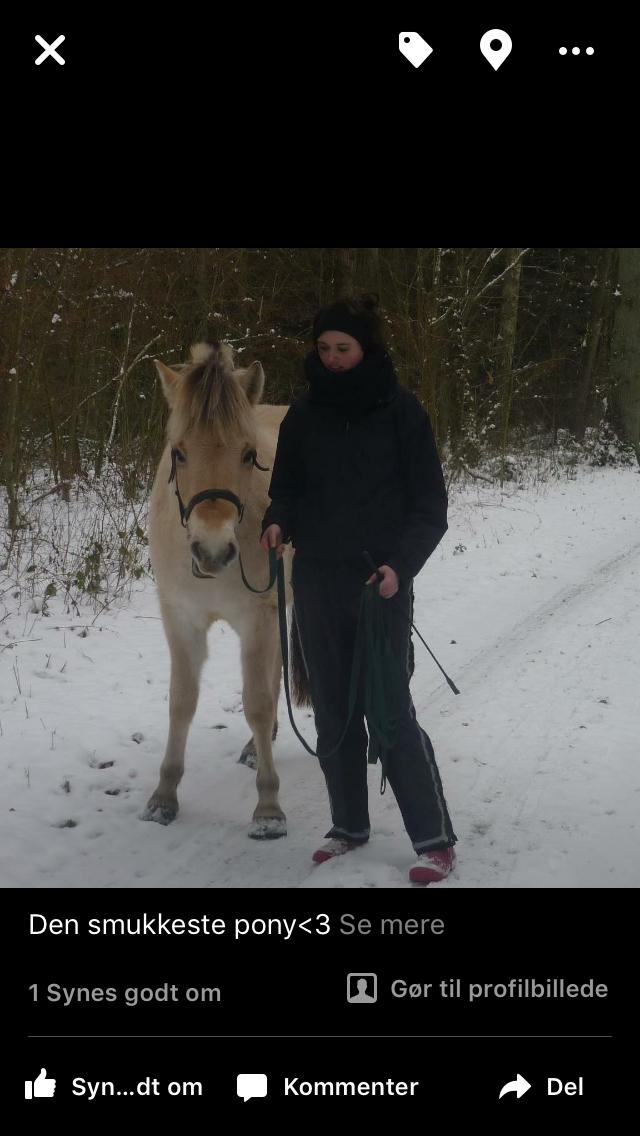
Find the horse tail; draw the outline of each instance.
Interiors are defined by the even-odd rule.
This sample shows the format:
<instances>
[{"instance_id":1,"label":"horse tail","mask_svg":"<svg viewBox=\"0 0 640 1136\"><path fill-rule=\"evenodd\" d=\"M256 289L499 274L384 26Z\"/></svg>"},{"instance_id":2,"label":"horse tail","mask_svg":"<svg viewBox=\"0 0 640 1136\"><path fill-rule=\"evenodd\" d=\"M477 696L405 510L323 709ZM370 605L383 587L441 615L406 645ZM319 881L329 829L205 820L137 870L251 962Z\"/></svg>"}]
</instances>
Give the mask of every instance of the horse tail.
<instances>
[{"instance_id":1,"label":"horse tail","mask_svg":"<svg viewBox=\"0 0 640 1136\"><path fill-rule=\"evenodd\" d=\"M312 706L308 672L303 652L298 629L294 605L292 609L289 650L290 660L290 668L291 690L294 705L299 707Z\"/></svg>"}]
</instances>

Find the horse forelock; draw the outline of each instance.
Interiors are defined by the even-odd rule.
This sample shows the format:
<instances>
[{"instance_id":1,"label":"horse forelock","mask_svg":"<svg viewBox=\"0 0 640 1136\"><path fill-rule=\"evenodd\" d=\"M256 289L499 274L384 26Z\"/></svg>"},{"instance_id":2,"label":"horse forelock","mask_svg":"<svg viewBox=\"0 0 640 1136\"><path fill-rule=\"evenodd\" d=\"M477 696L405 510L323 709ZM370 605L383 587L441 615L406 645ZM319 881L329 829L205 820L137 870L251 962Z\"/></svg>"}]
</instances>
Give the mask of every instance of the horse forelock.
<instances>
[{"instance_id":1,"label":"horse forelock","mask_svg":"<svg viewBox=\"0 0 640 1136\"><path fill-rule=\"evenodd\" d=\"M184 375L178 398L174 406L171 425L178 433L183 434L195 426L204 426L209 432L213 431L223 443L231 433L248 430L252 419L250 403L243 389L234 377L230 349L225 352L217 350L217 345L198 345L198 350L207 346L211 349L209 357L203 362L193 365ZM191 349L197 359L196 349Z\"/></svg>"}]
</instances>

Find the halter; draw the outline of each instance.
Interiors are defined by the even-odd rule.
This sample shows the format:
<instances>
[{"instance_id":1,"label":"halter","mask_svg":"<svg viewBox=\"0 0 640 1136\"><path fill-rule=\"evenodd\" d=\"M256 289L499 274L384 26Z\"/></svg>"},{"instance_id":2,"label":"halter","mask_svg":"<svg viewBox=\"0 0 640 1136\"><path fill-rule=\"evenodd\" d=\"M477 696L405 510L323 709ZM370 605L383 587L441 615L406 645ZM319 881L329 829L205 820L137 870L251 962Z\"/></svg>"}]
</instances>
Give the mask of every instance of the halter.
<instances>
[{"instance_id":1,"label":"halter","mask_svg":"<svg viewBox=\"0 0 640 1136\"><path fill-rule=\"evenodd\" d=\"M171 471L168 483L175 481L176 486L175 491L178 501L182 526L186 528L190 516L196 505L206 500L226 499L236 506L239 516L239 522L242 521L245 506L233 492L223 489L210 489L202 491L194 495L185 508L179 489L177 475L177 459L179 451L175 448L171 448ZM253 462L254 466L264 472L268 472L268 467L262 467L255 456Z\"/></svg>"}]
</instances>

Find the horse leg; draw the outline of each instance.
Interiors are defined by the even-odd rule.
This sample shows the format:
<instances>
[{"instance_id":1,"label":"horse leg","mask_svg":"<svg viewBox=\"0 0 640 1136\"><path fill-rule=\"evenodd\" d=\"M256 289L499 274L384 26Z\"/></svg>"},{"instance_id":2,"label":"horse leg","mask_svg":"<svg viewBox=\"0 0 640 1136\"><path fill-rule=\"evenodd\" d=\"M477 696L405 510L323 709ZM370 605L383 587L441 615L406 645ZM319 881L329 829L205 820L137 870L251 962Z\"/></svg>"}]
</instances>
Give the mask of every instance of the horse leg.
<instances>
[{"instance_id":1,"label":"horse leg","mask_svg":"<svg viewBox=\"0 0 640 1136\"><path fill-rule=\"evenodd\" d=\"M201 670L207 654L206 629L186 623L183 617L163 609L163 620L171 655L170 716L169 732L165 755L161 766L159 783L140 818L154 821L166 825L174 820L178 811L177 787L184 773L184 758L187 736L197 706Z\"/></svg>"},{"instance_id":2,"label":"horse leg","mask_svg":"<svg viewBox=\"0 0 640 1136\"><path fill-rule=\"evenodd\" d=\"M282 665L281 652L276 652L273 676L273 688L274 704L276 708L276 714L272 731L271 740L275 742L278 730L277 710L280 692L282 672ZM253 769L257 769L258 760L255 740L253 735L245 745L237 762Z\"/></svg>"},{"instance_id":3,"label":"horse leg","mask_svg":"<svg viewBox=\"0 0 640 1136\"><path fill-rule=\"evenodd\" d=\"M245 716L252 730L257 752L257 776L258 802L249 831L250 836L257 839L269 839L286 835L286 819L278 800L279 780L273 761L272 742L276 717L281 665L280 645L277 628L277 614L273 609L264 607L257 612L254 620L243 629L242 641L243 700ZM278 677L277 688L275 681L276 670Z\"/></svg>"}]
</instances>

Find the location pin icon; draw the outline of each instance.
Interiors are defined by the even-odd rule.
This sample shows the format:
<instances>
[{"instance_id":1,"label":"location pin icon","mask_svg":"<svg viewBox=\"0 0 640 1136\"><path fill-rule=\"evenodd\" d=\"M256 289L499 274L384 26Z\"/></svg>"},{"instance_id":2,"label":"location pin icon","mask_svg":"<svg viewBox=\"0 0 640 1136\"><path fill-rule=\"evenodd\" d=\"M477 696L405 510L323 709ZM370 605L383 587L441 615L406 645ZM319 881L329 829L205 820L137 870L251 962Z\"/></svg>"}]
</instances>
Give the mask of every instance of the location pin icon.
<instances>
[{"instance_id":1,"label":"location pin icon","mask_svg":"<svg viewBox=\"0 0 640 1136\"><path fill-rule=\"evenodd\" d=\"M432 52L433 50L429 44L416 32L402 32L399 36L399 50L408 61L416 68L420 67Z\"/></svg>"},{"instance_id":2,"label":"location pin icon","mask_svg":"<svg viewBox=\"0 0 640 1136\"><path fill-rule=\"evenodd\" d=\"M480 48L481 52L493 68L497 71L512 50L512 41L509 35L505 31L498 29L493 29L484 33L480 42ZM492 46L496 43L500 45L497 47Z\"/></svg>"}]
</instances>

